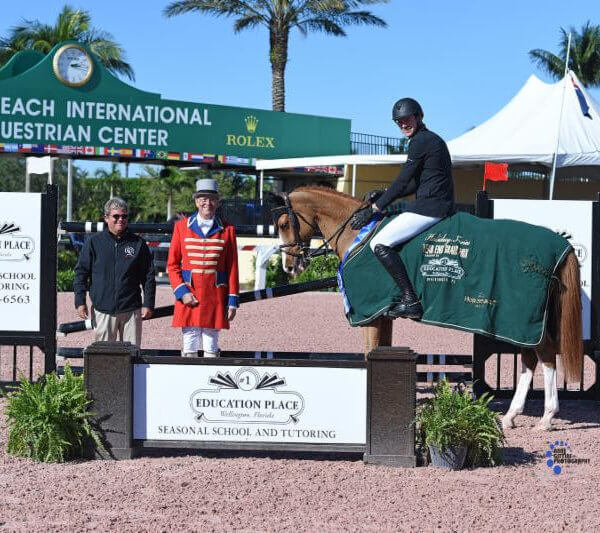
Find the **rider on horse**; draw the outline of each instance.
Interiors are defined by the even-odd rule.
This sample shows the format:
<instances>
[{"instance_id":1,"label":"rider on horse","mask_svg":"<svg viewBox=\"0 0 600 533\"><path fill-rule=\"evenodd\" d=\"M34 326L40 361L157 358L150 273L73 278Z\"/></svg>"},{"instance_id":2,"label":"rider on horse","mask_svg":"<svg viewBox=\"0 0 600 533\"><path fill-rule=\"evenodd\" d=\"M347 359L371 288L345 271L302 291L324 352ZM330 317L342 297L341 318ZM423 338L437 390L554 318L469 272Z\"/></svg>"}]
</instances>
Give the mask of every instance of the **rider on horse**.
<instances>
[{"instance_id":1,"label":"rider on horse","mask_svg":"<svg viewBox=\"0 0 600 533\"><path fill-rule=\"evenodd\" d=\"M411 98L402 98L394 104L392 112L393 121L399 126L403 134L410 139L406 162L397 178L385 191L377 191L369 195L366 201L374 203L357 212L351 220L351 228L359 229L370 221L376 211L382 211L396 199L415 193L415 200L407 205L404 211L382 229L369 243L374 254L393 278L401 290L402 295L400 301L388 312L388 316L419 319L423 313L423 308L414 291L401 258L392 248L413 238L444 218L454 213L454 189L449 151L443 139L427 129L423 121L424 113L419 103Z\"/></svg>"}]
</instances>

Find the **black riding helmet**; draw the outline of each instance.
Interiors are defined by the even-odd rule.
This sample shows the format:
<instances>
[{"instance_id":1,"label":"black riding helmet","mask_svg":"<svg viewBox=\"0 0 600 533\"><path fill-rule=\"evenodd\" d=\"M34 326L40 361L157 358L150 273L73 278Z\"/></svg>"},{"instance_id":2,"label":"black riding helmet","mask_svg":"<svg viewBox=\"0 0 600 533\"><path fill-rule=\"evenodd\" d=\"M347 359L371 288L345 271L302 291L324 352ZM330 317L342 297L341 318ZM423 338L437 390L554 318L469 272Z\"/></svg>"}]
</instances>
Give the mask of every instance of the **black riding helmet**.
<instances>
[{"instance_id":1,"label":"black riding helmet","mask_svg":"<svg viewBox=\"0 0 600 533\"><path fill-rule=\"evenodd\" d=\"M393 107L392 114L392 118L395 122L402 118L412 115L416 115L418 118L422 119L424 115L423 111L419 103L415 100L411 98L402 98L395 103Z\"/></svg>"}]
</instances>

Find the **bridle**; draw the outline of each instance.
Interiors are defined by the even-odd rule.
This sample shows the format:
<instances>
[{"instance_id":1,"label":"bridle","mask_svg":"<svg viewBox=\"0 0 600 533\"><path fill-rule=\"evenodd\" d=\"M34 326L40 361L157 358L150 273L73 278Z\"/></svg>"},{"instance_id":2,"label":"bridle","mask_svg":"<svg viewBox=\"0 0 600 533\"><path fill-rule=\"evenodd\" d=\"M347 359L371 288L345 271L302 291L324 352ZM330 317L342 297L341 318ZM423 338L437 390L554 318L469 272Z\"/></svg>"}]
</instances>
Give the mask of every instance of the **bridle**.
<instances>
[{"instance_id":1,"label":"bridle","mask_svg":"<svg viewBox=\"0 0 600 533\"><path fill-rule=\"evenodd\" d=\"M284 200L284 205L271 209L274 225L277 226L277 221L283 214L287 214L289 218L293 233L294 241L279 245L280 250L293 257L300 258L303 262L307 263L314 257L324 255L335 251L337 253L338 242L341 235L355 213L364 207L362 204L348 216L341 225L337 228L329 239L324 239L323 244L314 250L310 251L310 241L302 241L300 235L300 219L316 232L320 231L318 227L312 224L300 213L295 212L292 207L288 194L284 193L279 195ZM300 250L299 253L290 252L289 249L297 246ZM334 248L331 247L330 242L335 238Z\"/></svg>"}]
</instances>

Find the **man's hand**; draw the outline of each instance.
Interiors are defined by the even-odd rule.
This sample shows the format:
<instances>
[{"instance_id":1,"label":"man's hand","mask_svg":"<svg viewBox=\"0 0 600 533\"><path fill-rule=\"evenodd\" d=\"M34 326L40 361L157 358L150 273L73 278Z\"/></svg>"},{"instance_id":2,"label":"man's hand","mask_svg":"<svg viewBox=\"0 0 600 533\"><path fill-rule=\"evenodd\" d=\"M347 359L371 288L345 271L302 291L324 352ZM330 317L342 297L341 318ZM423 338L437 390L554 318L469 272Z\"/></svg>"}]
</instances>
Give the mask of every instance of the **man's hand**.
<instances>
[{"instance_id":1,"label":"man's hand","mask_svg":"<svg viewBox=\"0 0 600 533\"><path fill-rule=\"evenodd\" d=\"M153 313L152 309L146 307L142 307L141 312L141 318L144 320L152 318Z\"/></svg>"},{"instance_id":2,"label":"man's hand","mask_svg":"<svg viewBox=\"0 0 600 533\"><path fill-rule=\"evenodd\" d=\"M88 310L87 305L83 304L83 305L78 306L76 311L78 316L82 319L84 320L88 319Z\"/></svg>"},{"instance_id":3,"label":"man's hand","mask_svg":"<svg viewBox=\"0 0 600 533\"><path fill-rule=\"evenodd\" d=\"M194 307L198 305L198 301L194 295L190 292L184 294L181 299L183 304L190 307Z\"/></svg>"},{"instance_id":4,"label":"man's hand","mask_svg":"<svg viewBox=\"0 0 600 533\"><path fill-rule=\"evenodd\" d=\"M371 219L373 215L373 207L369 206L359 210L354 214L350 220L350 225L353 230L357 230L361 228L368 223Z\"/></svg>"},{"instance_id":5,"label":"man's hand","mask_svg":"<svg viewBox=\"0 0 600 533\"><path fill-rule=\"evenodd\" d=\"M386 190L380 189L376 189L368 192L364 195L363 200L363 201L367 203L372 204L378 200L385 191Z\"/></svg>"},{"instance_id":6,"label":"man's hand","mask_svg":"<svg viewBox=\"0 0 600 533\"><path fill-rule=\"evenodd\" d=\"M229 307L228 310L227 315L227 319L228 321L232 321L235 317L237 312L237 309L234 307Z\"/></svg>"}]
</instances>

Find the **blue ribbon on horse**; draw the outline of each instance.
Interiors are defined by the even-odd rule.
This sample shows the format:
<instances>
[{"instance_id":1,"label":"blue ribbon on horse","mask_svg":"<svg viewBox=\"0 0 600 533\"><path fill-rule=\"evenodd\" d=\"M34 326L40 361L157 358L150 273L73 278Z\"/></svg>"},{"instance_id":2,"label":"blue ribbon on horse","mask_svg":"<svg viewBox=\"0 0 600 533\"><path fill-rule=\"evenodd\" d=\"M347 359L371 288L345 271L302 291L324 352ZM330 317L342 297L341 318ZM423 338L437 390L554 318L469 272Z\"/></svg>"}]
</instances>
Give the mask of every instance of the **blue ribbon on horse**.
<instances>
[{"instance_id":1,"label":"blue ribbon on horse","mask_svg":"<svg viewBox=\"0 0 600 533\"><path fill-rule=\"evenodd\" d=\"M345 262L349 255L374 229L379 222L384 218L384 214L378 210L373 215L368 223L363 226L347 250L338 268L337 277L338 286L343 298L344 309L346 314L350 313L351 308L345 292L341 273Z\"/></svg>"}]
</instances>

